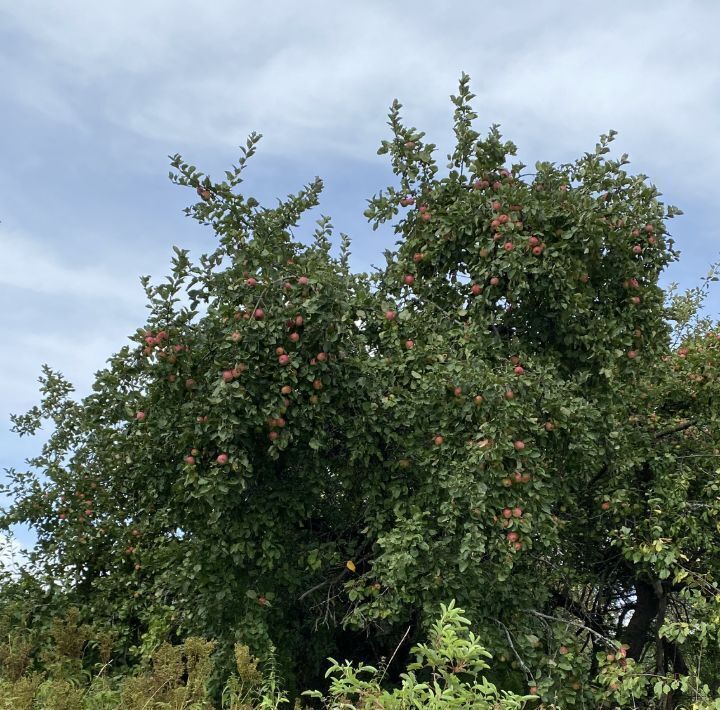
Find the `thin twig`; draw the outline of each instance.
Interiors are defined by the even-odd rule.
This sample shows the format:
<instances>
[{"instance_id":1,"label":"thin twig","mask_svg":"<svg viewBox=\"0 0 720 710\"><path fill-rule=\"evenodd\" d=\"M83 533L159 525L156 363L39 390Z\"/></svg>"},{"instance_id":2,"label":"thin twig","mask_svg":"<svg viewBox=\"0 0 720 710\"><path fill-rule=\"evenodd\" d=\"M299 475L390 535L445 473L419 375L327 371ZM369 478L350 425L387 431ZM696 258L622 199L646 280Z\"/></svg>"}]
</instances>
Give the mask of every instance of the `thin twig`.
<instances>
[{"instance_id":1,"label":"thin twig","mask_svg":"<svg viewBox=\"0 0 720 710\"><path fill-rule=\"evenodd\" d=\"M506 635L511 648L527 677L533 678L533 673L525 663L519 654L514 645L510 632L506 625L498 619L494 619L495 622L504 629Z\"/></svg>"},{"instance_id":2,"label":"thin twig","mask_svg":"<svg viewBox=\"0 0 720 710\"><path fill-rule=\"evenodd\" d=\"M405 640L409 633L412 627L412 624L408 626L408 627L405 633L397 645L384 669L381 677L378 682L382 683L388 668L391 664L400 647Z\"/></svg>"},{"instance_id":3,"label":"thin twig","mask_svg":"<svg viewBox=\"0 0 720 710\"><path fill-rule=\"evenodd\" d=\"M558 622L561 623L572 625L585 630L589 632L589 633L605 642L610 647L615 648L616 646L612 640L584 624L578 622L549 615L530 609L524 609L524 611L540 618Z\"/></svg>"}]
</instances>

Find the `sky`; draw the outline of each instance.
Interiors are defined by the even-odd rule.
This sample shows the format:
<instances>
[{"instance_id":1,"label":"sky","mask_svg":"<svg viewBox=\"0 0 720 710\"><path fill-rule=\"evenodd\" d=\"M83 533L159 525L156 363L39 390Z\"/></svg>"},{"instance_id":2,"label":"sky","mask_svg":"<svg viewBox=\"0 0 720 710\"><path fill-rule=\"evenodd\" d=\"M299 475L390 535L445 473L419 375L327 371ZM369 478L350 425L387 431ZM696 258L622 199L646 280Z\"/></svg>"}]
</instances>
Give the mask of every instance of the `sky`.
<instances>
[{"instance_id":1,"label":"sky","mask_svg":"<svg viewBox=\"0 0 720 710\"><path fill-rule=\"evenodd\" d=\"M391 3L386 0L249 3L238 0L193 3L182 0L21 0L0 0L0 329L0 469L19 468L40 444L10 434L9 413L27 411L37 400L37 379L43 362L64 373L84 395L95 373L145 319L144 295L137 278L144 273L159 278L167 273L173 244L197 254L212 249L213 235L180 212L196 197L168 181L168 154L179 153L204 171L219 176L238 156L237 148L253 130L265 136L246 173L245 190L270 204L320 175L327 185L321 205L296 233L307 236L322 213L353 238L353 267L365 271L393 241L389 233L372 232L362 215L367 199L392 181L385 158L376 154L380 141L388 137L387 111L394 97L401 101L406 122L426 131L442 159L450 146L452 109L449 99L463 70L471 76L480 129L499 122L504 135L516 143L523 162L572 160L593 147L599 134L617 129L616 154L630 153L632 170L649 175L668 201L686 212L669 226L682 256L662 280L692 288L720 256L720 228L715 214L720 178L720 4L715 0L666 0L590 3L527 0ZM707 304L713 317L720 311L720 288ZM21 543L32 539L26 530L17 532Z\"/></svg>"}]
</instances>

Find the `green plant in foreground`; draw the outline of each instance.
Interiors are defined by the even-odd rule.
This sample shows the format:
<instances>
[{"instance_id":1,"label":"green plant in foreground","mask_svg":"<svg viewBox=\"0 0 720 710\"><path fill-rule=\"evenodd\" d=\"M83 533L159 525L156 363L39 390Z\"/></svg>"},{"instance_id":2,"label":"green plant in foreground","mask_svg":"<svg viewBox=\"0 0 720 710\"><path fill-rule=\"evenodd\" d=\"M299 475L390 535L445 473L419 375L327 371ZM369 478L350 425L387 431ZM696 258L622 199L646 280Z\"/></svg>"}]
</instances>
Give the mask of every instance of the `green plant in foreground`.
<instances>
[{"instance_id":1,"label":"green plant in foreground","mask_svg":"<svg viewBox=\"0 0 720 710\"><path fill-rule=\"evenodd\" d=\"M329 709L354 708L400 710L406 708L463 708L481 710L501 709L512 710L523 707L524 702L538 697L533 695L521 696L498 689L480 673L491 668L485 660L492 657L469 629L470 621L461 614L465 613L452 602L447 606L443 605L440 618L432 625L429 642L419 644L410 651L417 659L407 666L407 672L401 674L400 688L386 690L382 688L383 675L375 667L364 664L356 665L348 661L340 663L332 659L327 675L332 678L327 696L318 691L308 691L304 695L323 700Z\"/></svg>"}]
</instances>

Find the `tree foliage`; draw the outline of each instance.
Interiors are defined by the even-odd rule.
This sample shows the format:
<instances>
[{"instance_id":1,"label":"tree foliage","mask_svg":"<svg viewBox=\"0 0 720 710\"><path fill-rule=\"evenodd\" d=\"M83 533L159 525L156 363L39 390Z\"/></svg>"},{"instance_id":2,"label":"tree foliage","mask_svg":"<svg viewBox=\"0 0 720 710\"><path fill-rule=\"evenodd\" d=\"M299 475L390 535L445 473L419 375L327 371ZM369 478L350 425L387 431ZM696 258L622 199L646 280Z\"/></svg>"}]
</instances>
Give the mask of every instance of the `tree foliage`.
<instances>
[{"instance_id":1,"label":"tree foliage","mask_svg":"<svg viewBox=\"0 0 720 710\"><path fill-rule=\"evenodd\" d=\"M396 666L447 600L455 598L496 660L493 679L521 693L532 687L544 701L562 707L630 705L665 708L711 696L718 684L718 455L718 330L699 315L706 287L682 295L664 292L657 280L676 255L667 222L680 211L664 204L646 176L629 174L627 156L611 158L612 131L574 163L521 165L495 125L483 136L475 130L468 78L464 75L453 101L456 144L443 171L423 133L403 123L397 101L388 115L392 135L378 151L390 159L396 182L369 199L366 215L373 227L391 223L398 238L383 267L370 275L351 271L347 237L334 252L331 220L321 217L310 240L294 236L303 215L319 203L320 179L269 208L239 193L244 171L260 137L251 135L238 162L219 182L173 155L171 179L198 194L187 214L214 232L218 247L196 261L176 247L170 276L158 285L144 277L149 309L147 322L97 375L92 393L78 402L61 374L44 369L41 406L13 420L16 432L29 436L49 422L50 438L27 472L10 471L3 525L31 524L39 539L31 557L32 573L47 584L37 593L80 606L89 617L120 623L127 652L142 656L164 639L200 635L218 639L222 651L240 640L260 656L273 645L289 684L311 687L327 654L370 663L390 655L409 626Z\"/></svg>"}]
</instances>

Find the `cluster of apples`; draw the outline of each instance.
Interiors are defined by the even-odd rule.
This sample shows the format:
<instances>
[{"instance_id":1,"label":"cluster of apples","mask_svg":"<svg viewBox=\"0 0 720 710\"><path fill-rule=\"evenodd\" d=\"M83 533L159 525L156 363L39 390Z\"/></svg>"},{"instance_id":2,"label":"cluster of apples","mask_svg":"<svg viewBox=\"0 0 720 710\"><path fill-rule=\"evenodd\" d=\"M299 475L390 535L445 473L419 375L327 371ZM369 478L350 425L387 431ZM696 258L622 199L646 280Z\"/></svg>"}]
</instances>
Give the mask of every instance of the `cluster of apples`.
<instances>
[{"instance_id":1,"label":"cluster of apples","mask_svg":"<svg viewBox=\"0 0 720 710\"><path fill-rule=\"evenodd\" d=\"M58 519L62 521L68 520L70 516L74 511L73 509L79 509L76 520L80 523L89 522L90 518L94 515L93 502L90 495L79 491L74 494L78 501L73 503L65 496L61 496L60 501L62 507L58 515ZM95 489L97 485L93 482L90 487Z\"/></svg>"},{"instance_id":2,"label":"cluster of apples","mask_svg":"<svg viewBox=\"0 0 720 710\"><path fill-rule=\"evenodd\" d=\"M165 330L161 330L155 333L151 330L146 330L144 337L145 346L142 351L144 356L149 357L154 354L160 359L166 359L171 363L176 363L176 355L189 348L179 343L171 346L168 342L169 338L169 333Z\"/></svg>"},{"instance_id":3,"label":"cluster of apples","mask_svg":"<svg viewBox=\"0 0 720 710\"><path fill-rule=\"evenodd\" d=\"M655 234L655 226L649 223L642 228L634 228L631 232L631 237L636 243L633 245L632 250L633 254L638 256L642 254L644 250L642 244L638 242L642 237L644 232L646 239L646 243L650 246L654 246L659 242Z\"/></svg>"},{"instance_id":4,"label":"cluster of apples","mask_svg":"<svg viewBox=\"0 0 720 710\"><path fill-rule=\"evenodd\" d=\"M506 169L501 169L498 173L494 173L481 176L472 181L472 190L484 190L490 188L494 191L498 191L502 187L503 181L509 183L513 182L513 178L510 172Z\"/></svg>"},{"instance_id":5,"label":"cluster of apples","mask_svg":"<svg viewBox=\"0 0 720 710\"><path fill-rule=\"evenodd\" d=\"M423 203L418 206L417 214L422 221L427 222L432 219L432 215L427 204ZM408 207L415 204L415 199L411 195L407 195L400 199L399 204L403 207Z\"/></svg>"},{"instance_id":6,"label":"cluster of apples","mask_svg":"<svg viewBox=\"0 0 720 710\"><path fill-rule=\"evenodd\" d=\"M490 228L494 232L493 239L496 243L500 241L510 232L520 232L524 227L520 214L521 206L516 204L511 205L505 211L501 202L494 200L491 204L491 208L494 213L499 213L490 220ZM506 251L511 251L515 248L511 240L507 240L503 246Z\"/></svg>"}]
</instances>

